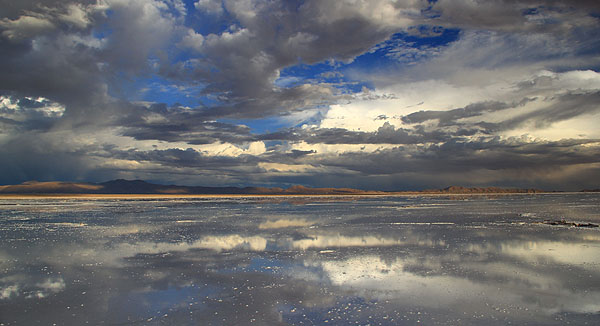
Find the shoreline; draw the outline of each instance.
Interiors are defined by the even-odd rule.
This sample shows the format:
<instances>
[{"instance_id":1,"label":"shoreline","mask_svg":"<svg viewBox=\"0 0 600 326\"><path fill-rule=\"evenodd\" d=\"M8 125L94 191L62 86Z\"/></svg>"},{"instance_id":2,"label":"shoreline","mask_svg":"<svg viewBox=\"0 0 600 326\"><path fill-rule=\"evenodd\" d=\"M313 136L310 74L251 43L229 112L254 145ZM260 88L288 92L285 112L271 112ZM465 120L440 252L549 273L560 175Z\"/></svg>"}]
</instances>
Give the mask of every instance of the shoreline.
<instances>
[{"instance_id":1,"label":"shoreline","mask_svg":"<svg viewBox=\"0 0 600 326\"><path fill-rule=\"evenodd\" d=\"M281 198L285 197L292 198L320 197L322 198L329 197L338 198L361 197L403 197L426 196L436 197L441 196L497 196L520 195L545 195L586 194L590 192L558 192L514 193L505 192L491 193L431 193L409 192L398 192L383 194L379 193L375 194L364 193L364 194L269 194L0 194L0 200L9 199L175 199L180 198L184 199L189 198Z\"/></svg>"}]
</instances>

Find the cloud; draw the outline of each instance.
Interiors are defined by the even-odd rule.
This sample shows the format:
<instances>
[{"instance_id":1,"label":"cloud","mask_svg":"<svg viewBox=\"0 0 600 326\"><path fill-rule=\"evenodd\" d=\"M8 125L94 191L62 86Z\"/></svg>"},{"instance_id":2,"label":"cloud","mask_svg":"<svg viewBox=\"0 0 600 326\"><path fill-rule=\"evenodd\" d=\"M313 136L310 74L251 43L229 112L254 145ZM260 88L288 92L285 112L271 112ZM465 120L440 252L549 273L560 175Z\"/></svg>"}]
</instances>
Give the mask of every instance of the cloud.
<instances>
[{"instance_id":1,"label":"cloud","mask_svg":"<svg viewBox=\"0 0 600 326\"><path fill-rule=\"evenodd\" d=\"M431 120L438 120L438 126L446 126L456 124L459 119L477 116L480 116L485 113L503 110L509 108L510 106L504 103L496 102L483 102L471 104L463 108L448 110L450 111L421 111L409 114L409 115L402 117L402 121L409 124L422 123Z\"/></svg>"},{"instance_id":2,"label":"cloud","mask_svg":"<svg viewBox=\"0 0 600 326\"><path fill-rule=\"evenodd\" d=\"M30 97L18 98L11 96L4 96L0 95L0 123L4 126L0 134L7 134L24 131L47 131L63 116L65 109L62 105L44 98L39 98L35 99Z\"/></svg>"},{"instance_id":3,"label":"cloud","mask_svg":"<svg viewBox=\"0 0 600 326\"><path fill-rule=\"evenodd\" d=\"M589 115L600 112L600 107L597 103L600 98L600 92L582 93L570 93L560 95L552 99L553 103L544 108L520 115L497 124L489 123L483 123L481 124L491 132L494 132L508 129L512 129L518 126L531 122L534 128L542 128L557 122L571 119L583 115Z\"/></svg>"},{"instance_id":4,"label":"cloud","mask_svg":"<svg viewBox=\"0 0 600 326\"><path fill-rule=\"evenodd\" d=\"M204 11L210 14L219 15L223 13L223 8L222 1L220 0L200 0L196 2L195 1L194 5L196 9Z\"/></svg>"},{"instance_id":5,"label":"cloud","mask_svg":"<svg viewBox=\"0 0 600 326\"><path fill-rule=\"evenodd\" d=\"M384 122L375 132L369 132L353 131L342 128L317 128L307 129L297 128L279 131L275 133L262 135L257 139L264 140L276 140L303 141L309 144L413 144L429 141L423 136L434 136L432 135L425 135L413 134L405 129L396 128L388 122Z\"/></svg>"},{"instance_id":6,"label":"cloud","mask_svg":"<svg viewBox=\"0 0 600 326\"><path fill-rule=\"evenodd\" d=\"M0 23L0 27L3 28L2 35L13 41L24 40L43 33L54 28L54 24L43 17L28 16L24 15L15 20L11 20L4 18Z\"/></svg>"},{"instance_id":7,"label":"cloud","mask_svg":"<svg viewBox=\"0 0 600 326\"><path fill-rule=\"evenodd\" d=\"M291 1L198 1L162 0L50 1L15 1L4 6L0 19L0 134L1 164L8 172L0 180L7 184L32 179L99 180L120 177L148 178L154 181L226 185L250 184L285 185L298 182L315 185L395 188L402 181L419 188L434 184L436 173L443 182L482 184L515 182L525 185L559 185L566 182L571 190L591 183L585 178L597 170L598 111L599 73L598 5L593 2L521 1L498 0L479 4L472 1Z\"/></svg>"},{"instance_id":8,"label":"cloud","mask_svg":"<svg viewBox=\"0 0 600 326\"><path fill-rule=\"evenodd\" d=\"M204 39L203 35L195 32L195 31L190 29L188 32L186 36L184 36L180 44L181 46L199 51L201 50L203 45Z\"/></svg>"},{"instance_id":9,"label":"cloud","mask_svg":"<svg viewBox=\"0 0 600 326\"><path fill-rule=\"evenodd\" d=\"M185 142L189 144L209 144L219 141L229 143L239 143L252 141L250 130L247 126L231 124L204 119L203 112L181 107L169 107L155 104L153 105L135 105L130 107L129 115L124 115L119 119L113 122L114 126L124 126L123 135L132 137L138 140L160 140L172 142Z\"/></svg>"},{"instance_id":10,"label":"cloud","mask_svg":"<svg viewBox=\"0 0 600 326\"><path fill-rule=\"evenodd\" d=\"M200 56L189 61L199 67L192 74L206 83L205 93L218 93L226 106L216 106L210 114L256 117L260 115L284 114L288 112L335 101L335 94L326 86L304 84L290 88L273 87L281 70L300 62L312 64L332 59L350 61L390 35L397 29L406 27L412 20L420 5L416 2L403 9L383 2L349 6L345 4L330 5L317 2L307 2L299 6L275 2L249 1L223 1L223 7L230 16L238 21L239 25L233 24L225 31L203 35L200 43L200 35L194 32L184 39L186 44L197 51ZM221 6L221 2L201 1L195 7L214 14Z\"/></svg>"},{"instance_id":11,"label":"cloud","mask_svg":"<svg viewBox=\"0 0 600 326\"><path fill-rule=\"evenodd\" d=\"M590 1L575 1L567 3L556 1L547 1L543 4L537 1L524 1L504 0L490 1L483 3L467 0L459 1L438 1L432 5L432 11L439 15L438 20L443 23L463 28L476 29L496 30L506 32L531 32L548 31L556 33L567 32L574 28L581 26L592 26L598 23L589 13L600 11L600 7Z\"/></svg>"},{"instance_id":12,"label":"cloud","mask_svg":"<svg viewBox=\"0 0 600 326\"><path fill-rule=\"evenodd\" d=\"M140 73L150 71L151 67L150 57L160 55L165 46L169 45L171 39L179 33L177 20L179 16L175 14L161 1L146 1L138 0L132 1L108 0L111 12L110 18L105 21L111 34L100 54L100 59L109 63L108 67L122 73L136 75Z\"/></svg>"}]
</instances>

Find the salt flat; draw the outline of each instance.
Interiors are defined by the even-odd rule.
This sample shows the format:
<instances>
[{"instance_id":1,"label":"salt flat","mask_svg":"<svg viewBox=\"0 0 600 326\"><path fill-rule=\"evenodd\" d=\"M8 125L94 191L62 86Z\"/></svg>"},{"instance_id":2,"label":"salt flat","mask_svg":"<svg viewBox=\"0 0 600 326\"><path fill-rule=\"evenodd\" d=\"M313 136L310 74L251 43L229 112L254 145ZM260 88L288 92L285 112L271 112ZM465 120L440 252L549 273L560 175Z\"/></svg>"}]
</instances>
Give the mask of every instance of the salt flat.
<instances>
[{"instance_id":1,"label":"salt flat","mask_svg":"<svg viewBox=\"0 0 600 326\"><path fill-rule=\"evenodd\" d=\"M0 204L0 321L4 325L74 325L93 324L126 325L131 324L154 325L311 325L330 324L391 325L420 323L430 325L580 324L600 322L600 229L541 224L546 219L598 224L600 220L600 195L590 193L483 196L207 196L158 196L2 197Z\"/></svg>"}]
</instances>

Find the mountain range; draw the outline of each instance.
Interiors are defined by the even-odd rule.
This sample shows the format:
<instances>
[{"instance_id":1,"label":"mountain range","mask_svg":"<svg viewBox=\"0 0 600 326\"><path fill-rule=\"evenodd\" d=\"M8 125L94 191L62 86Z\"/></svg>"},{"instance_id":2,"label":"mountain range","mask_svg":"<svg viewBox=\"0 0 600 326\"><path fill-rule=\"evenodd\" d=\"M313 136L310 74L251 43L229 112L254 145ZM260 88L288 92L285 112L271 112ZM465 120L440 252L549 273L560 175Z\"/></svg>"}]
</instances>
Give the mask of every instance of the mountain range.
<instances>
[{"instance_id":1,"label":"mountain range","mask_svg":"<svg viewBox=\"0 0 600 326\"><path fill-rule=\"evenodd\" d=\"M483 188L472 188L453 186L441 189L435 189L419 191L401 192L368 191L349 188L312 188L299 185L293 186L286 189L277 187L212 187L168 185L155 184L140 180L130 180L118 179L100 183L82 183L53 181L47 182L29 181L21 184L0 186L0 194L128 194L201 195L205 194L220 195L361 195L394 194L409 193L432 194L464 194L487 193L539 193L545 191L537 189L526 189L489 187Z\"/></svg>"}]
</instances>

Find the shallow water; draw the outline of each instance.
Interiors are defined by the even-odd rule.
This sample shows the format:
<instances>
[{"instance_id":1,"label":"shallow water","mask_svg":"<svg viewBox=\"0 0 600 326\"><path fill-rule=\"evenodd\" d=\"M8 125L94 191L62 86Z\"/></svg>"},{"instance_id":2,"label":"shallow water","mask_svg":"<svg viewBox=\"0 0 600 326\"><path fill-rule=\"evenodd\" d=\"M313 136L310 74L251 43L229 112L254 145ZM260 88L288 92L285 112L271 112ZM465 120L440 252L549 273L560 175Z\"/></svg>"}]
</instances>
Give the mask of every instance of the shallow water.
<instances>
[{"instance_id":1,"label":"shallow water","mask_svg":"<svg viewBox=\"0 0 600 326\"><path fill-rule=\"evenodd\" d=\"M550 194L546 195L383 197L315 197L134 199L0 199L0 325L318 325L417 325L527 325L600 324L600 229L538 224L545 219L600 223L600 194Z\"/></svg>"}]
</instances>

